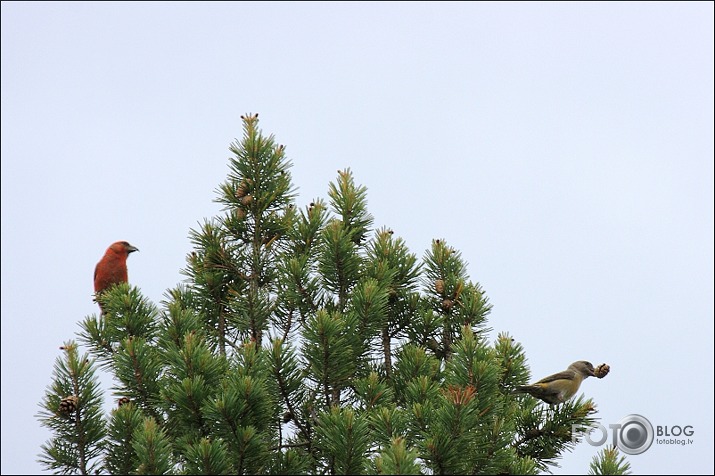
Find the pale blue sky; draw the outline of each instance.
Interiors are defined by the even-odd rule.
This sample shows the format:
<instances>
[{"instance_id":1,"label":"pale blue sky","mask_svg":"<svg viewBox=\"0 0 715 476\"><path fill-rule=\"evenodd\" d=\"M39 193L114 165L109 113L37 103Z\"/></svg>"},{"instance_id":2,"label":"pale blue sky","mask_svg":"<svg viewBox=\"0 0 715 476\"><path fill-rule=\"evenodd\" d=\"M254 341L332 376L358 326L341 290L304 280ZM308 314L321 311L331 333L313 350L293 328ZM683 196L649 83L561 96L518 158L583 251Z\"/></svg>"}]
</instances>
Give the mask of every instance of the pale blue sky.
<instances>
[{"instance_id":1,"label":"pale blue sky","mask_svg":"<svg viewBox=\"0 0 715 476\"><path fill-rule=\"evenodd\" d=\"M581 359L612 365L608 378L587 380L581 390L596 401L603 425L637 412L656 425L693 425L693 446L654 445L646 453L628 458L635 473L713 473L713 3L447 3L210 3L50 3L2 2L2 473L37 473L39 446L50 436L34 418L63 341L75 337L80 319L97 311L91 295L93 267L111 241L127 240L142 250L129 258L129 280L157 305L181 279L192 226L218 213L215 190L227 173L228 145L242 134L240 114L258 112L262 129L287 147L300 206L324 196L338 169L352 168L357 182L368 187L368 204L377 226L390 226L420 258L433 238L442 238L463 253L472 280L481 283L494 306L490 322L496 332L507 331L525 346L533 376L539 378ZM597 449L584 444L563 459L557 474L584 473Z\"/></svg>"}]
</instances>

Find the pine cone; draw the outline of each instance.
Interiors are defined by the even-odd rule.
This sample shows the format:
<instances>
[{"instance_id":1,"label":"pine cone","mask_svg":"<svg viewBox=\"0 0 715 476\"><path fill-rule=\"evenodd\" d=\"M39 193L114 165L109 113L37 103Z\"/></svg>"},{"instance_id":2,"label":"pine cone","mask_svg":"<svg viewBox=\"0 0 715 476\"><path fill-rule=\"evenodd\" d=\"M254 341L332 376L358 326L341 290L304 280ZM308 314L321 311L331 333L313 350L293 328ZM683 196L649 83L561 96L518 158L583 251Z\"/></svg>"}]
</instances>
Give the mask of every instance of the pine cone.
<instances>
[{"instance_id":1,"label":"pine cone","mask_svg":"<svg viewBox=\"0 0 715 476\"><path fill-rule=\"evenodd\" d=\"M453 305L453 301L450 299L444 299L442 303L442 309L446 311L448 311L451 309Z\"/></svg>"},{"instance_id":2,"label":"pine cone","mask_svg":"<svg viewBox=\"0 0 715 476\"><path fill-rule=\"evenodd\" d=\"M246 212L245 210L241 208L237 208L235 211L235 215L238 220L243 220L246 216Z\"/></svg>"},{"instance_id":3,"label":"pine cone","mask_svg":"<svg viewBox=\"0 0 715 476\"><path fill-rule=\"evenodd\" d=\"M608 364L604 363L598 366L597 366L594 372L596 377L600 379L600 378L604 378L610 371L610 367Z\"/></svg>"},{"instance_id":4,"label":"pine cone","mask_svg":"<svg viewBox=\"0 0 715 476\"><path fill-rule=\"evenodd\" d=\"M78 403L78 398L75 394L71 396L68 396L63 398L59 404L58 411L62 414L68 417L72 413L75 411Z\"/></svg>"},{"instance_id":5,"label":"pine cone","mask_svg":"<svg viewBox=\"0 0 715 476\"><path fill-rule=\"evenodd\" d=\"M240 199L247 195L248 191L248 189L247 185L245 181L241 181L241 182L236 189L235 193L236 197Z\"/></svg>"},{"instance_id":6,"label":"pine cone","mask_svg":"<svg viewBox=\"0 0 715 476\"><path fill-rule=\"evenodd\" d=\"M118 399L118 407L120 407L126 404L131 403L131 400L127 397L122 397Z\"/></svg>"},{"instance_id":7,"label":"pine cone","mask_svg":"<svg viewBox=\"0 0 715 476\"><path fill-rule=\"evenodd\" d=\"M247 206L251 204L253 200L253 196L249 194L241 198L241 203L245 206Z\"/></svg>"},{"instance_id":8,"label":"pine cone","mask_svg":"<svg viewBox=\"0 0 715 476\"><path fill-rule=\"evenodd\" d=\"M437 279L434 284L435 286L435 291L439 294L443 294L444 290L445 283L444 282L442 279Z\"/></svg>"}]
</instances>

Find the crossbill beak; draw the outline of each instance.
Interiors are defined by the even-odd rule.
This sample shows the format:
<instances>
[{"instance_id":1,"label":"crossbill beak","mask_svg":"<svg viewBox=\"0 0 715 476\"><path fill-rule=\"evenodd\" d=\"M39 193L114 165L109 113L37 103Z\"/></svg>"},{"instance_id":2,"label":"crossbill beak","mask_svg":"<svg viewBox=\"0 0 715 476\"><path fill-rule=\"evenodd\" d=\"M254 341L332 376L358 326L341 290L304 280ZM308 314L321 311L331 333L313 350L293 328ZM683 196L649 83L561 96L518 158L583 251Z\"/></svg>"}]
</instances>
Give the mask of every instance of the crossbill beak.
<instances>
[{"instance_id":1,"label":"crossbill beak","mask_svg":"<svg viewBox=\"0 0 715 476\"><path fill-rule=\"evenodd\" d=\"M139 249L131 245L130 244L127 248L127 253L136 252L134 251L139 251Z\"/></svg>"}]
</instances>

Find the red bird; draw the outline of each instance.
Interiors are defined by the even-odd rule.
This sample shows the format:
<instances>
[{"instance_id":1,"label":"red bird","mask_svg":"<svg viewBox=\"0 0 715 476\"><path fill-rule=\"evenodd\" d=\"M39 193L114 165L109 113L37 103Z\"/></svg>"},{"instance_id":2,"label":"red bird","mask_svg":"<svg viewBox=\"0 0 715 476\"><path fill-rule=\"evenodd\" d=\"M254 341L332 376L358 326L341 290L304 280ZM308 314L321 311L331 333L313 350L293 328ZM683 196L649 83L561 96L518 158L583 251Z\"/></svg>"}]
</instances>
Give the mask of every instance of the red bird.
<instances>
[{"instance_id":1,"label":"red bird","mask_svg":"<svg viewBox=\"0 0 715 476\"><path fill-rule=\"evenodd\" d=\"M97 295L113 285L122 282L128 282L128 276L126 262L129 254L139 250L125 241L119 241L112 244L106 251L104 255L95 267L94 278L94 285L95 295Z\"/></svg>"}]
</instances>

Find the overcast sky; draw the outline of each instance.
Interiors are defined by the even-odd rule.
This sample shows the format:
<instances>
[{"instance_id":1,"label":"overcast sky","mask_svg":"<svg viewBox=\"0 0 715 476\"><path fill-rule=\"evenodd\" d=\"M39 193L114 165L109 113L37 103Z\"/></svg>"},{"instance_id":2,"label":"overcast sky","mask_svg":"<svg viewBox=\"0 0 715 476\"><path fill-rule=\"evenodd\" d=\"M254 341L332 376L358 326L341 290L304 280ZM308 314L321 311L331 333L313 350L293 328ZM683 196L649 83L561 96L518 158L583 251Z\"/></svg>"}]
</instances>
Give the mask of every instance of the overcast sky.
<instances>
[{"instance_id":1,"label":"overcast sky","mask_svg":"<svg viewBox=\"0 0 715 476\"><path fill-rule=\"evenodd\" d=\"M110 243L125 239L142 250L129 258L129 280L157 305L167 290L182 282L190 228L219 212L215 190L227 175L230 143L242 135L240 114L259 113L260 127L286 147L300 207L326 194L339 169L352 168L357 183L366 186L375 227L390 226L420 258L437 237L462 251L472 281L481 283L494 306L490 321L495 333L505 331L524 345L535 380L581 359L612 365L607 379L586 379L581 390L597 403L602 424L608 426L635 412L657 426L693 426L692 446L655 444L643 454L627 457L635 473L713 473L713 2L563 3L297 3L124 3L2 2L2 473L38 473L40 445L51 436L35 419L62 342L76 337L79 321L98 310L92 299L92 269ZM563 458L556 474L585 473L597 449L584 443Z\"/></svg>"}]
</instances>

